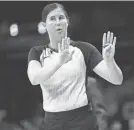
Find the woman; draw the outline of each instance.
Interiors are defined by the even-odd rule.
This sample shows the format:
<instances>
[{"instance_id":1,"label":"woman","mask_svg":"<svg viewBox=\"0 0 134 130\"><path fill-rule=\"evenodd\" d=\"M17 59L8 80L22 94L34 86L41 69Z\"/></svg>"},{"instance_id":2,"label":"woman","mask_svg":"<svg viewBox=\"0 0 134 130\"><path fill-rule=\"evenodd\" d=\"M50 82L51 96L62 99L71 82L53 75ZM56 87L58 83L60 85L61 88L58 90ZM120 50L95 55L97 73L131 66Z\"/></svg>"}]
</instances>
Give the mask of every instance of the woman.
<instances>
[{"instance_id":1,"label":"woman","mask_svg":"<svg viewBox=\"0 0 134 130\"><path fill-rule=\"evenodd\" d=\"M48 5L43 9L42 18L44 25L49 36L50 42L47 46L37 46L32 48L29 53L28 58L28 71L27 69L29 79L32 85L36 85L40 84L42 90L43 98L43 106L45 113L45 122L46 130L96 130L98 129L95 116L92 111L88 107L88 102L90 103L87 98L86 90L87 76L88 71L91 69L103 78L112 83L118 85L122 83L123 78L122 73L120 69L117 65L114 60L115 46L116 40L115 36L113 39L113 33L108 32L108 35L104 34L103 39L103 57L96 48L92 45L88 43L79 41L74 41L70 40L67 36L67 30L69 22L67 14L64 8L61 4L53 3Z\"/></svg>"}]
</instances>

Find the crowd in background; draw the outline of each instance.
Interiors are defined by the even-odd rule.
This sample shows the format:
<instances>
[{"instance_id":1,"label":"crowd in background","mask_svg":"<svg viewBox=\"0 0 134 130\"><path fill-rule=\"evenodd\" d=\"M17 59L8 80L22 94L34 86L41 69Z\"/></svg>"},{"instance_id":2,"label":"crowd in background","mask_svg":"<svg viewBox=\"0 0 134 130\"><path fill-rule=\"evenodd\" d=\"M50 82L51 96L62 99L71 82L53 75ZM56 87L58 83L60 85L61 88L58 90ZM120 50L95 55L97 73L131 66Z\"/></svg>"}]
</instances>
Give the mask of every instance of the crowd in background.
<instances>
[{"instance_id":1,"label":"crowd in background","mask_svg":"<svg viewBox=\"0 0 134 130\"><path fill-rule=\"evenodd\" d=\"M132 93L133 89L134 82L134 78L130 79L125 81L123 85L118 88L115 85L114 89L111 90L112 87L110 86L106 88L105 88L101 85L105 84L98 79L98 82L97 80L93 78L89 78L89 82L91 83L92 81L92 87L90 87L90 91L92 95L92 107L94 111L96 114L100 130L134 130L134 97ZM45 130L43 122L45 114L43 110L42 109L42 103L39 103L39 104L36 111L34 116L32 117L21 120L18 122L10 122L6 120L7 112L8 111L0 109L0 130ZM122 92L126 89L126 90L129 89L129 92L126 91L126 93Z\"/></svg>"}]
</instances>

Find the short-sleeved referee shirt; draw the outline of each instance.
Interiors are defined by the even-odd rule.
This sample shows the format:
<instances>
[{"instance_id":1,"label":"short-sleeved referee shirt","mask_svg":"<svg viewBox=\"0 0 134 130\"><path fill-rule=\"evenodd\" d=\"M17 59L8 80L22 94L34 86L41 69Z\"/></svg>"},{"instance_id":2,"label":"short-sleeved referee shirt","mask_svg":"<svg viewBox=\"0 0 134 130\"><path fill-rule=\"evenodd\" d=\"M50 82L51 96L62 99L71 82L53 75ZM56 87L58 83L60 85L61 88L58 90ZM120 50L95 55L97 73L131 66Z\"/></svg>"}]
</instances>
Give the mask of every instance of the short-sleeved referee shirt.
<instances>
[{"instance_id":1,"label":"short-sleeved referee shirt","mask_svg":"<svg viewBox=\"0 0 134 130\"><path fill-rule=\"evenodd\" d=\"M66 111L78 108L84 106L88 104L88 101L86 91L86 85L87 75L88 71L90 71L103 59L102 56L98 50L92 45L90 43L78 41L71 41L70 48L69 46L69 51L74 51L73 55L71 60L63 65L46 81L42 84L40 84L42 90L43 98L43 107L45 111L52 112L57 112ZM45 47L43 46L35 46L29 51L28 60L29 63L32 60L36 60L40 62L40 58L43 51L45 49L45 52L44 65L47 64L47 65L51 64L55 61L57 54L56 52L51 52L50 48L43 48Z\"/></svg>"}]
</instances>

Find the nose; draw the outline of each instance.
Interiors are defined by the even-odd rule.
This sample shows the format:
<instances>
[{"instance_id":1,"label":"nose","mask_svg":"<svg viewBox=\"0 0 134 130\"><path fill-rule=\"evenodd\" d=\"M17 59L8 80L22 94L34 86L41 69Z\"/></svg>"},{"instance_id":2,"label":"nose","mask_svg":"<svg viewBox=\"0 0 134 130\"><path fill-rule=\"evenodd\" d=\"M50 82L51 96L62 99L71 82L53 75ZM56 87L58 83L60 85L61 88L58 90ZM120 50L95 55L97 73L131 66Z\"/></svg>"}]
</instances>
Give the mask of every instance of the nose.
<instances>
[{"instance_id":1,"label":"nose","mask_svg":"<svg viewBox=\"0 0 134 130\"><path fill-rule=\"evenodd\" d=\"M56 25L60 26L58 25L60 25L60 20L58 19L56 19Z\"/></svg>"}]
</instances>

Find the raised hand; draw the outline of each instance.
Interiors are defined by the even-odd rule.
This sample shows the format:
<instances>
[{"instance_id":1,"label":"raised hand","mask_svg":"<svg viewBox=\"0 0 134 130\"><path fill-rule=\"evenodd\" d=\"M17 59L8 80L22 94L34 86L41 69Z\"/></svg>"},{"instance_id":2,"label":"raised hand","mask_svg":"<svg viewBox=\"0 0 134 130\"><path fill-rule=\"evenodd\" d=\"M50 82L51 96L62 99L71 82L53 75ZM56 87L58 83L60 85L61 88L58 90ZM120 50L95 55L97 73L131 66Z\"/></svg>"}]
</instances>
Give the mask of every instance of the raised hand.
<instances>
[{"instance_id":1,"label":"raised hand","mask_svg":"<svg viewBox=\"0 0 134 130\"><path fill-rule=\"evenodd\" d=\"M68 37L62 39L62 43L60 43L59 42L58 47L59 57L58 55L59 59L58 59L60 64L62 65L66 63L72 59L72 56L74 52L75 51L69 52L70 38L69 37L67 38Z\"/></svg>"},{"instance_id":2,"label":"raised hand","mask_svg":"<svg viewBox=\"0 0 134 130\"><path fill-rule=\"evenodd\" d=\"M106 35L106 33L103 34L103 42L102 51L102 55L105 61L110 61L114 59L115 51L116 39L117 38L113 36L113 32L112 34L109 30Z\"/></svg>"}]
</instances>

